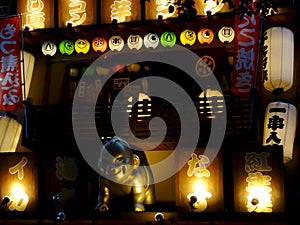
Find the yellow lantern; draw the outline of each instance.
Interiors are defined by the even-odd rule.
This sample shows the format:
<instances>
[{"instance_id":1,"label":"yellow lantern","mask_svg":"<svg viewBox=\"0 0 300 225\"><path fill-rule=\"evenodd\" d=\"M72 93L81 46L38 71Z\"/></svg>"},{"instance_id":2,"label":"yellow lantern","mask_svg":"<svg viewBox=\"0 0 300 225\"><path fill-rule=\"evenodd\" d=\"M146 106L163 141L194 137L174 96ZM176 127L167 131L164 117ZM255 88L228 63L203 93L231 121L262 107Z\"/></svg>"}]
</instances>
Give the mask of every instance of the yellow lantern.
<instances>
[{"instance_id":1,"label":"yellow lantern","mask_svg":"<svg viewBox=\"0 0 300 225\"><path fill-rule=\"evenodd\" d=\"M266 109L265 114L264 126L263 141L263 146L272 145L279 145L283 146L283 151L284 163L288 162L292 160L293 156L294 141L296 132L297 110L295 106L289 103L277 101L269 103Z\"/></svg>"},{"instance_id":2,"label":"yellow lantern","mask_svg":"<svg viewBox=\"0 0 300 225\"><path fill-rule=\"evenodd\" d=\"M75 43L75 51L78 53L85 54L89 51L90 47L90 43L85 39L77 39Z\"/></svg>"},{"instance_id":3,"label":"yellow lantern","mask_svg":"<svg viewBox=\"0 0 300 225\"><path fill-rule=\"evenodd\" d=\"M201 44L205 44L209 45L213 41L214 35L213 31L210 29L206 28L202 28L198 33L198 40L200 43Z\"/></svg>"},{"instance_id":4,"label":"yellow lantern","mask_svg":"<svg viewBox=\"0 0 300 225\"><path fill-rule=\"evenodd\" d=\"M180 35L180 40L183 45L187 46L191 46L196 42L197 36L195 32L195 31L187 29L183 31L182 31Z\"/></svg>"},{"instance_id":5,"label":"yellow lantern","mask_svg":"<svg viewBox=\"0 0 300 225\"><path fill-rule=\"evenodd\" d=\"M264 35L264 46L263 59L264 63L263 66L264 82L264 86L267 90L276 94L280 94L288 90L292 87L293 83L294 69L294 36L293 32L289 29L285 27L274 27L267 29Z\"/></svg>"},{"instance_id":6,"label":"yellow lantern","mask_svg":"<svg viewBox=\"0 0 300 225\"><path fill-rule=\"evenodd\" d=\"M95 52L103 52L101 53L105 52L108 46L107 40L105 38L101 37L95 37L92 42L92 47Z\"/></svg>"}]
</instances>

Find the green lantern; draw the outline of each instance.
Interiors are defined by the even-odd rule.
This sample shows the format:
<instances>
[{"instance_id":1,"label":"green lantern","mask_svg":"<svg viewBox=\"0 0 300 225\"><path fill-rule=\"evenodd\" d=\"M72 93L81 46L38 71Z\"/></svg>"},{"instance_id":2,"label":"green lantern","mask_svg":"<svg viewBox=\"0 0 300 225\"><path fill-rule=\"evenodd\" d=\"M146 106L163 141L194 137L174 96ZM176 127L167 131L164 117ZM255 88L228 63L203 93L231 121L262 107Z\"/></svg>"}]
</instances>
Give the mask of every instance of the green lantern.
<instances>
[{"instance_id":1,"label":"green lantern","mask_svg":"<svg viewBox=\"0 0 300 225\"><path fill-rule=\"evenodd\" d=\"M59 45L59 49L61 53L61 54L66 55L70 55L74 52L75 46L73 42L69 40L65 40L61 41Z\"/></svg>"},{"instance_id":2,"label":"green lantern","mask_svg":"<svg viewBox=\"0 0 300 225\"><path fill-rule=\"evenodd\" d=\"M160 37L160 41L162 46L165 47L173 47L176 43L176 36L174 32L170 31L166 31L162 33Z\"/></svg>"}]
</instances>

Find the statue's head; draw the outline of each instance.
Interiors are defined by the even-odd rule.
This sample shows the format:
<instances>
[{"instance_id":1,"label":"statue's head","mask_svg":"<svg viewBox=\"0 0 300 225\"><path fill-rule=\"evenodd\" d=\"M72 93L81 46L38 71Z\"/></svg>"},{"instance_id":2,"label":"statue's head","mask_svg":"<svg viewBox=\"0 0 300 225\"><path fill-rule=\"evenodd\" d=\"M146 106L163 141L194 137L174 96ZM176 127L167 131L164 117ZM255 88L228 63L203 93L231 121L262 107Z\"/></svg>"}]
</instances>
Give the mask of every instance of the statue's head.
<instances>
[{"instance_id":1,"label":"statue's head","mask_svg":"<svg viewBox=\"0 0 300 225\"><path fill-rule=\"evenodd\" d=\"M140 165L140 161L139 157L135 154L133 152L130 145L124 140L118 137L114 137L107 142L106 142L101 150L98 166L102 174L107 178L113 181L118 182L123 182L131 176L133 175L133 171Z\"/></svg>"}]
</instances>

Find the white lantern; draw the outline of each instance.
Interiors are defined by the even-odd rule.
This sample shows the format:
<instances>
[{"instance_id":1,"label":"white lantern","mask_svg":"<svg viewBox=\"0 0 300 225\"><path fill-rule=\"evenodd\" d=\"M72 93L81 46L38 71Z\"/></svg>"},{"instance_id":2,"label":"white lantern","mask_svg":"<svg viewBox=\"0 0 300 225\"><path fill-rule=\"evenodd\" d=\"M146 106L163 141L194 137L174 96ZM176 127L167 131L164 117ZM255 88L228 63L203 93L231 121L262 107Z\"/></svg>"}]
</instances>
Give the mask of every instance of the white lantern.
<instances>
[{"instance_id":1,"label":"white lantern","mask_svg":"<svg viewBox=\"0 0 300 225\"><path fill-rule=\"evenodd\" d=\"M294 140L296 131L297 111L296 107L292 104L278 101L269 103L266 109L265 114L264 124L263 141L263 146L272 145L279 145L283 146L283 155L285 163L292 160L293 156Z\"/></svg>"},{"instance_id":2,"label":"white lantern","mask_svg":"<svg viewBox=\"0 0 300 225\"><path fill-rule=\"evenodd\" d=\"M23 62L24 64L24 71L23 70L23 66L21 66L22 77L22 81L25 85L25 89L26 93L24 93L24 88L23 91L23 98L26 99L27 99L31 84L32 78L35 62L35 58L31 53L24 51L20 51L21 57L21 59L23 54L24 56ZM24 76L23 75L24 72Z\"/></svg>"},{"instance_id":3,"label":"white lantern","mask_svg":"<svg viewBox=\"0 0 300 225\"><path fill-rule=\"evenodd\" d=\"M156 48L159 44L159 36L157 34L153 33L149 33L145 35L144 38L144 44L146 48Z\"/></svg>"},{"instance_id":4,"label":"white lantern","mask_svg":"<svg viewBox=\"0 0 300 225\"><path fill-rule=\"evenodd\" d=\"M130 49L134 49L139 50L142 48L143 44L143 40L141 36L139 35L130 35L127 40L127 44Z\"/></svg>"},{"instance_id":5,"label":"white lantern","mask_svg":"<svg viewBox=\"0 0 300 225\"><path fill-rule=\"evenodd\" d=\"M15 152L20 138L22 128L22 124L21 124L16 120L12 118L4 116L0 116L0 152Z\"/></svg>"},{"instance_id":6,"label":"white lantern","mask_svg":"<svg viewBox=\"0 0 300 225\"><path fill-rule=\"evenodd\" d=\"M57 51L57 46L51 41L45 41L42 46L42 52L46 57L47 55L51 56L55 55L55 54Z\"/></svg>"},{"instance_id":7,"label":"white lantern","mask_svg":"<svg viewBox=\"0 0 300 225\"><path fill-rule=\"evenodd\" d=\"M263 63L264 86L267 90L276 94L280 94L288 90L292 87L293 83L294 67L294 36L293 32L289 29L285 27L273 27L266 30L264 34Z\"/></svg>"},{"instance_id":8,"label":"white lantern","mask_svg":"<svg viewBox=\"0 0 300 225\"><path fill-rule=\"evenodd\" d=\"M123 49L124 45L124 41L122 37L120 36L112 36L109 40L109 47L113 52L114 50L121 51Z\"/></svg>"},{"instance_id":9,"label":"white lantern","mask_svg":"<svg viewBox=\"0 0 300 225\"><path fill-rule=\"evenodd\" d=\"M218 34L219 40L223 43L231 43L233 41L235 34L235 32L233 28L232 27L224 26L219 30Z\"/></svg>"}]
</instances>

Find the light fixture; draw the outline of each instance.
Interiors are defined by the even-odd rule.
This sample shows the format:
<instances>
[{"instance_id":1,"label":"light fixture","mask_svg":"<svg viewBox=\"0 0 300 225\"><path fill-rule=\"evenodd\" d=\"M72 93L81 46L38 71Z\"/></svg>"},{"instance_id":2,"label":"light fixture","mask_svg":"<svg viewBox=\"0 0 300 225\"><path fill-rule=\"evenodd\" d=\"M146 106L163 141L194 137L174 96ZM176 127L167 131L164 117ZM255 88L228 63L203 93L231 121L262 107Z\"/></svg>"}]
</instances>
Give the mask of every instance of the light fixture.
<instances>
[{"instance_id":1,"label":"light fixture","mask_svg":"<svg viewBox=\"0 0 300 225\"><path fill-rule=\"evenodd\" d=\"M117 19L113 19L112 22L112 26L114 30L118 30L119 28L118 24L118 20Z\"/></svg>"},{"instance_id":2,"label":"light fixture","mask_svg":"<svg viewBox=\"0 0 300 225\"><path fill-rule=\"evenodd\" d=\"M191 196L190 197L190 202L189 200L190 210L193 212L195 210L195 206L194 205L197 201L197 197L193 195Z\"/></svg>"},{"instance_id":3,"label":"light fixture","mask_svg":"<svg viewBox=\"0 0 300 225\"><path fill-rule=\"evenodd\" d=\"M73 25L73 23L71 22L67 22L67 31L72 34L76 33L75 32Z\"/></svg>"},{"instance_id":4,"label":"light fixture","mask_svg":"<svg viewBox=\"0 0 300 225\"><path fill-rule=\"evenodd\" d=\"M164 25L163 16L162 15L158 15L158 18L157 18L159 25L162 25L160 26Z\"/></svg>"},{"instance_id":5,"label":"light fixture","mask_svg":"<svg viewBox=\"0 0 300 225\"><path fill-rule=\"evenodd\" d=\"M165 222L164 214L160 212L159 212L155 214L155 221L156 221L161 225Z\"/></svg>"},{"instance_id":6,"label":"light fixture","mask_svg":"<svg viewBox=\"0 0 300 225\"><path fill-rule=\"evenodd\" d=\"M0 206L0 211L4 210L9 202L10 202L10 198L7 196L5 196L2 200Z\"/></svg>"},{"instance_id":7,"label":"light fixture","mask_svg":"<svg viewBox=\"0 0 300 225\"><path fill-rule=\"evenodd\" d=\"M61 222L65 220L66 220L66 216L64 212L60 211L60 213L59 211L55 220L57 222Z\"/></svg>"},{"instance_id":8,"label":"light fixture","mask_svg":"<svg viewBox=\"0 0 300 225\"><path fill-rule=\"evenodd\" d=\"M0 115L0 152L15 152L17 148L20 139L22 128L22 124L18 122L15 118L11 117L14 115L9 115L7 114L3 116Z\"/></svg>"},{"instance_id":9,"label":"light fixture","mask_svg":"<svg viewBox=\"0 0 300 225\"><path fill-rule=\"evenodd\" d=\"M60 205L60 202L61 198L59 194L54 194L52 197L52 204L55 208L59 203Z\"/></svg>"},{"instance_id":10,"label":"light fixture","mask_svg":"<svg viewBox=\"0 0 300 225\"><path fill-rule=\"evenodd\" d=\"M259 199L255 198L252 198L251 203L254 207L255 205L255 207L252 212L255 212L256 208L257 210L257 206L259 203Z\"/></svg>"}]
</instances>

